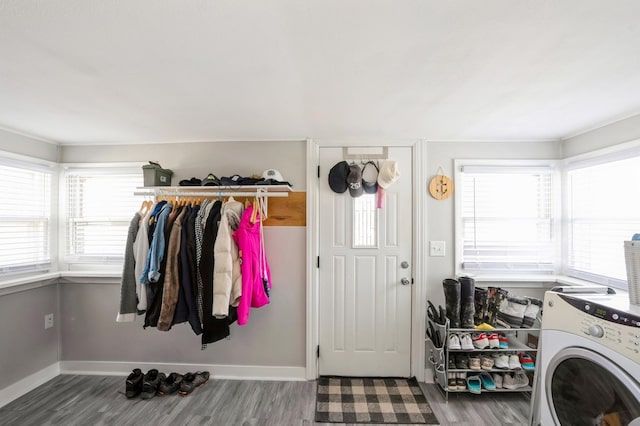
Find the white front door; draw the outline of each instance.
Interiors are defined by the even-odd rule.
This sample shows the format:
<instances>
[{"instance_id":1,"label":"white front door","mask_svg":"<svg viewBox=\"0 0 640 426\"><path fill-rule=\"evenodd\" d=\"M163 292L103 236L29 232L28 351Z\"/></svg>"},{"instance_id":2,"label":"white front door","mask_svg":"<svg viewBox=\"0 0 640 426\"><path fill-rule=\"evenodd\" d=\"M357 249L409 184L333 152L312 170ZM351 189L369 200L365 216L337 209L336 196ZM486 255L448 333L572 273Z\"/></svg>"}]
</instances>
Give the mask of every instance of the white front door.
<instances>
[{"instance_id":1,"label":"white front door","mask_svg":"<svg viewBox=\"0 0 640 426\"><path fill-rule=\"evenodd\" d=\"M332 166L343 160L343 148L320 148L320 156L319 251L320 255L319 292L319 374L324 375L377 376L397 376L406 377L410 375L412 268L412 152L410 147L388 147L388 159L398 161L401 176L386 192L383 208L376 208L376 194L365 194L358 198L352 198L348 191L341 194L333 192L328 185L328 174Z\"/></svg>"}]
</instances>

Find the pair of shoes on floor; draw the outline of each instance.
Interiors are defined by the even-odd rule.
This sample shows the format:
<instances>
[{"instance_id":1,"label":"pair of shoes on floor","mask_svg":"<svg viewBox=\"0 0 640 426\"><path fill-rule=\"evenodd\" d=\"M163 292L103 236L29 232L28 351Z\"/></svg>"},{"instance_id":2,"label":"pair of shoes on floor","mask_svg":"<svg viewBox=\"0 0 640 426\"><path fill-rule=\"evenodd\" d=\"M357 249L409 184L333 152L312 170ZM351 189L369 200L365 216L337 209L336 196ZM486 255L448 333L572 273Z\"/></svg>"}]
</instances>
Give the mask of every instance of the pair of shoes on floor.
<instances>
[{"instance_id":1,"label":"pair of shoes on floor","mask_svg":"<svg viewBox=\"0 0 640 426\"><path fill-rule=\"evenodd\" d=\"M126 390L125 394L127 398L134 398L140 395L142 399L150 399L157 395L162 396L174 393L180 389L183 380L183 376L177 373L171 373L167 376L156 369L151 369L144 375L140 369L136 368L132 372L126 379Z\"/></svg>"},{"instance_id":2,"label":"pair of shoes on floor","mask_svg":"<svg viewBox=\"0 0 640 426\"><path fill-rule=\"evenodd\" d=\"M204 385L208 381L210 377L210 373L207 371L202 371L204 372L187 373L183 376L182 381L180 385L180 390L179 394L182 396L186 396L190 394L194 390L198 387Z\"/></svg>"}]
</instances>

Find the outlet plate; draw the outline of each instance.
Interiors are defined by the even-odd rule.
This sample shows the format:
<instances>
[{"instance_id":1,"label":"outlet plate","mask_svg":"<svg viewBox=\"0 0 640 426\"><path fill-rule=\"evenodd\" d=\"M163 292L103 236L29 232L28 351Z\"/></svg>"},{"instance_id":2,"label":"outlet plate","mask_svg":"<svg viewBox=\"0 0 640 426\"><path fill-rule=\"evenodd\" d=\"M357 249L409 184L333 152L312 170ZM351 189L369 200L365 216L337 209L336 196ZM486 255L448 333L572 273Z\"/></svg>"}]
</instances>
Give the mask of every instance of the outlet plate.
<instances>
[{"instance_id":1,"label":"outlet plate","mask_svg":"<svg viewBox=\"0 0 640 426\"><path fill-rule=\"evenodd\" d=\"M445 241L430 241L430 256L437 257L441 257L445 256Z\"/></svg>"},{"instance_id":2,"label":"outlet plate","mask_svg":"<svg viewBox=\"0 0 640 426\"><path fill-rule=\"evenodd\" d=\"M44 319L45 321L45 329L52 328L54 325L54 314L52 313L45 315Z\"/></svg>"}]
</instances>

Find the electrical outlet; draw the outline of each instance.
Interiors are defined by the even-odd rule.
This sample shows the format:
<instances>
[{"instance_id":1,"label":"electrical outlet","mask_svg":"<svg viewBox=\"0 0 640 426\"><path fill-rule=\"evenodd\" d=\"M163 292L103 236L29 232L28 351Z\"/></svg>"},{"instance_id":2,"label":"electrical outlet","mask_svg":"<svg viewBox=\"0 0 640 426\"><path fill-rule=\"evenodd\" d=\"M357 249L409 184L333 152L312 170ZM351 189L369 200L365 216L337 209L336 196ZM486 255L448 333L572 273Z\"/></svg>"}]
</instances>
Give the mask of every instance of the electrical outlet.
<instances>
[{"instance_id":1,"label":"electrical outlet","mask_svg":"<svg viewBox=\"0 0 640 426\"><path fill-rule=\"evenodd\" d=\"M430 241L430 256L436 256L441 257L445 256L445 241Z\"/></svg>"},{"instance_id":2,"label":"electrical outlet","mask_svg":"<svg viewBox=\"0 0 640 426\"><path fill-rule=\"evenodd\" d=\"M52 313L45 315L45 330L54 326L54 314Z\"/></svg>"}]
</instances>

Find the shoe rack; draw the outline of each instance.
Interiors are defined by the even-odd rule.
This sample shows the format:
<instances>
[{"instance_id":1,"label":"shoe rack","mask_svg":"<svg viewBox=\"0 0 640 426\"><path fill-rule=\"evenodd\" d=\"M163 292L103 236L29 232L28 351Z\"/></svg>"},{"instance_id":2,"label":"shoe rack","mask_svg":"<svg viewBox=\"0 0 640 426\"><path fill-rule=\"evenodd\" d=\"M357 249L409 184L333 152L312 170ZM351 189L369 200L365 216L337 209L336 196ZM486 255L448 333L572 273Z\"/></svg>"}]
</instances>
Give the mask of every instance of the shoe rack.
<instances>
[{"instance_id":1,"label":"shoe rack","mask_svg":"<svg viewBox=\"0 0 640 426\"><path fill-rule=\"evenodd\" d=\"M504 373L514 374L519 371L525 372L529 380L529 385L512 389L502 387L490 390L481 385L480 395L488 393L513 392L528 393L531 397L533 378L537 362L534 369L524 370L507 369L494 367L489 369L472 369L468 363L466 368L450 367L450 359L456 360L456 356L479 357L486 355L490 357L494 354L514 354L525 353L530 355L535 361L538 350L528 346L518 338L521 333L526 337L529 332L536 334L540 328L496 328L492 330L484 330L460 328L449 328L449 321L439 329L443 342L442 347L436 347L430 336L426 339L430 346L430 352L429 361L432 368L435 381L447 400L450 393L478 393L477 389L472 392L467 385L466 377L479 375L484 372L492 376L495 373L502 374L504 379ZM479 333L496 333L507 336L508 348L462 349L448 349L450 334L467 334L472 335ZM448 385L452 374L456 381L456 388ZM460 388L464 382L464 389Z\"/></svg>"}]
</instances>

